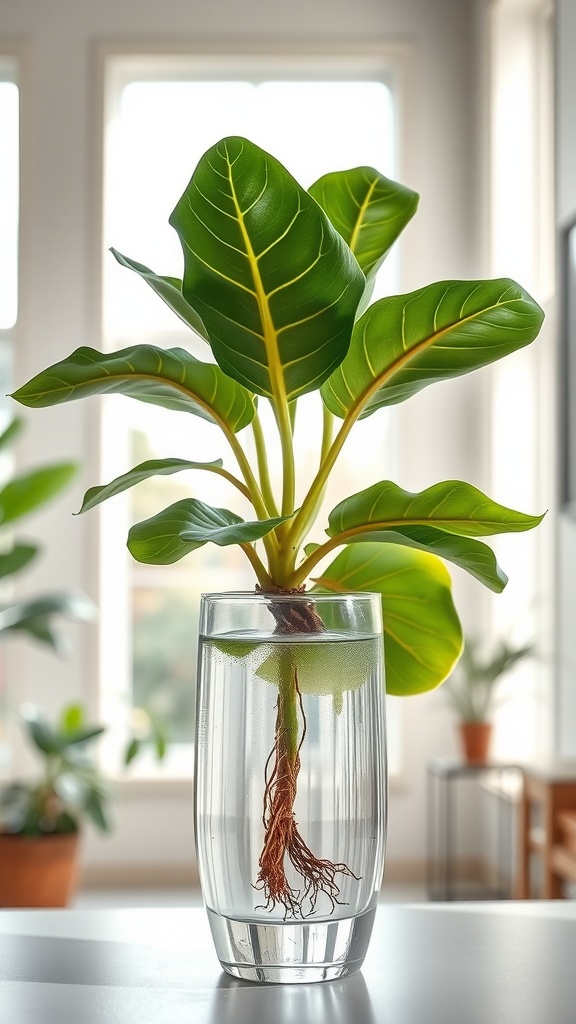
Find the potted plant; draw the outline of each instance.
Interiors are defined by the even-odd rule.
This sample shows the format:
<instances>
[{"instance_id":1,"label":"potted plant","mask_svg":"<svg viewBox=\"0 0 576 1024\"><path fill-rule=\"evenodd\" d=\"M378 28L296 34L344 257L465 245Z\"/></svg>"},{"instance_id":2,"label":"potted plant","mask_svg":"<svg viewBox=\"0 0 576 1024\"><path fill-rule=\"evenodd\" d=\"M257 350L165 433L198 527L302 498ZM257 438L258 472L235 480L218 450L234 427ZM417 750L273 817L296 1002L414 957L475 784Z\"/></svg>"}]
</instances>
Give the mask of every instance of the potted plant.
<instances>
[{"instance_id":1,"label":"potted plant","mask_svg":"<svg viewBox=\"0 0 576 1024\"><path fill-rule=\"evenodd\" d=\"M459 728L464 756L468 763L485 763L488 758L493 727L491 719L496 701L496 691L502 677L523 659L534 654L534 644L527 644L516 646L503 639L499 640L490 650L486 650L478 637L468 637L465 641L461 657L454 671L446 683L443 691L459 718Z\"/></svg>"},{"instance_id":2,"label":"potted plant","mask_svg":"<svg viewBox=\"0 0 576 1024\"><path fill-rule=\"evenodd\" d=\"M497 593L507 581L484 537L530 529L542 519L500 506L467 482L448 480L414 494L385 479L342 499L329 515L325 536L312 534L329 478L355 422L415 395L426 385L477 369L533 341L544 317L535 301L514 281L444 281L369 304L376 271L417 208L418 195L367 167L326 174L306 192L277 160L244 138L222 139L203 156L169 220L181 239L184 257L183 278L161 275L113 250L118 262L139 275L205 343L205 359L184 350L139 345L107 354L83 347L30 380L12 396L33 409L96 394L119 393L210 421L220 429L236 465L166 458L144 462L111 482L88 490L81 512L153 475L196 469L225 477L249 511L246 518L190 496L130 529L127 545L135 559L150 564L171 564L206 543L239 544L255 575L256 594L206 596L202 610L196 750L196 828L201 878L217 952L225 969L236 976L266 981L302 981L338 977L359 969L367 948L383 864L385 808L380 726L381 602L388 693L411 694L435 687L450 673L461 651L462 638L444 559L459 565ZM293 431L299 397L314 392L321 414L316 475L303 481ZM270 406L276 426L264 432L261 407Z\"/></svg>"},{"instance_id":3,"label":"potted plant","mask_svg":"<svg viewBox=\"0 0 576 1024\"><path fill-rule=\"evenodd\" d=\"M43 712L31 704L21 709L22 720L28 738L44 765L39 777L31 781L8 783L0 792L0 906L66 906L76 890L78 871L77 849L81 825L88 819L102 832L109 829L106 807L108 787L88 749L104 731L103 727L87 724L82 706L72 705L65 708L58 723L52 725Z\"/></svg>"},{"instance_id":4,"label":"potted plant","mask_svg":"<svg viewBox=\"0 0 576 1024\"><path fill-rule=\"evenodd\" d=\"M110 783L89 750L104 732L104 727L86 722L85 708L78 704L70 704L64 708L57 722L52 724L41 708L28 704L21 707L20 718L27 738L42 763L40 776L29 780L9 782L0 789L0 907L55 907L68 905L76 892L79 870L79 842L85 824L90 823L103 833L111 828L108 806L113 794ZM165 756L166 744L164 724L151 719L143 708L137 708L138 727L128 741L124 754L125 765L131 763L142 748L143 742L152 742L159 760Z\"/></svg>"}]
</instances>

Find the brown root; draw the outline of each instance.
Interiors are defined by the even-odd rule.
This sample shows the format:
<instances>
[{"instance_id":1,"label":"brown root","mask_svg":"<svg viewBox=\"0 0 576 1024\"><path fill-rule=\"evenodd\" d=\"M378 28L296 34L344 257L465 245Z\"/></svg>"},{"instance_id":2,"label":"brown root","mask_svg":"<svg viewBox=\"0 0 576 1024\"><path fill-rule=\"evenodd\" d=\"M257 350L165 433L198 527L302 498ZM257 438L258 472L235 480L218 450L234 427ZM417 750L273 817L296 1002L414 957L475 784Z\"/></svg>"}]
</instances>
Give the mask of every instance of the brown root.
<instances>
[{"instance_id":1,"label":"brown root","mask_svg":"<svg viewBox=\"0 0 576 1024\"><path fill-rule=\"evenodd\" d=\"M265 832L264 844L259 863L259 872L255 888L263 890L265 901L264 908L271 910L278 904L284 907L286 917L305 917L303 906L309 900L309 915L314 912L319 894L324 892L330 901L332 911L339 902L340 888L335 877L338 873L360 880L345 864L317 858L301 837L293 810L297 791L297 780L300 768L300 751L306 730L306 723L295 669L294 680L303 726L302 734L295 757L290 757L287 744L282 702L279 697L276 727L275 744L266 763L263 820ZM296 889L288 884L284 865L286 856L303 880L303 889Z\"/></svg>"},{"instance_id":2,"label":"brown root","mask_svg":"<svg viewBox=\"0 0 576 1024\"><path fill-rule=\"evenodd\" d=\"M309 633L319 633L325 630L324 623L314 608L313 604L299 604L287 602L279 602L270 604L270 609L277 623L275 632L284 634ZM277 594L285 596L293 594L300 595L305 592L305 586L288 589L278 587L273 590L264 590L256 584L256 592L267 596Z\"/></svg>"}]
</instances>

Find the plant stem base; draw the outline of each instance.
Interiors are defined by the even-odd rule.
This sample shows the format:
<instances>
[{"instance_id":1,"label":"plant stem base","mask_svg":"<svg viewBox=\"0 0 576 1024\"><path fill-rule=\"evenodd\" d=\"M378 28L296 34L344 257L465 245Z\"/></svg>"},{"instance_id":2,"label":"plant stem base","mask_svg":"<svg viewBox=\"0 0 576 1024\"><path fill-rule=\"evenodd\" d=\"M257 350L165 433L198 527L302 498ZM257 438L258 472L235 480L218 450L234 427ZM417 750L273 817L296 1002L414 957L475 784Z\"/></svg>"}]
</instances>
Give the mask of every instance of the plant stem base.
<instances>
[{"instance_id":1,"label":"plant stem base","mask_svg":"<svg viewBox=\"0 0 576 1024\"><path fill-rule=\"evenodd\" d=\"M294 984L333 980L354 974L361 969L367 950L375 916L375 908L356 917L309 922L236 920L222 916L208 909L208 917L217 954L223 969L234 977L253 982Z\"/></svg>"}]
</instances>

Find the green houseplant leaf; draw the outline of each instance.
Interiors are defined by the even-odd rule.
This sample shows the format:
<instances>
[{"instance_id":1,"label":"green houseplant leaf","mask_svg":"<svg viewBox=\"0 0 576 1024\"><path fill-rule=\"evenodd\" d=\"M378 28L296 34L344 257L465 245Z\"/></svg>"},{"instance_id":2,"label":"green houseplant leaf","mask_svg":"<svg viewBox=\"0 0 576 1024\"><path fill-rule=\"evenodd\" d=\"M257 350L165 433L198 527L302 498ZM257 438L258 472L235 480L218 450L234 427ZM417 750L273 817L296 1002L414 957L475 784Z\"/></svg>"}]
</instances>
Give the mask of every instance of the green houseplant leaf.
<instances>
[{"instance_id":1,"label":"green houseplant leaf","mask_svg":"<svg viewBox=\"0 0 576 1024\"><path fill-rule=\"evenodd\" d=\"M380 407L404 401L429 384L463 374L484 366L532 342L539 332L544 314L531 297L512 280L501 279L492 281L442 281L408 294L381 299L373 304L356 324L347 357L321 388L323 400L332 413L342 418L351 410L363 419Z\"/></svg>"},{"instance_id":2,"label":"green houseplant leaf","mask_svg":"<svg viewBox=\"0 0 576 1024\"><path fill-rule=\"evenodd\" d=\"M464 482L449 480L432 486L419 493L406 491L390 481L380 482L341 501L330 514L327 532L330 537L342 536L342 542L347 542L360 532L371 535L374 540L384 539L378 535L388 528L396 529L406 525L430 525L445 532L466 537L487 536L500 533L525 531L538 525L544 516L530 516L505 507L493 501L476 488Z\"/></svg>"},{"instance_id":3,"label":"green houseplant leaf","mask_svg":"<svg viewBox=\"0 0 576 1024\"><path fill-rule=\"evenodd\" d=\"M193 462L177 458L172 459L148 460L138 465L128 472L121 475L105 485L91 488L86 492L78 514L83 513L112 497L154 476L161 475L170 475L177 472L193 469L199 469L216 472L222 469L222 460L218 460L208 463Z\"/></svg>"},{"instance_id":4,"label":"green houseplant leaf","mask_svg":"<svg viewBox=\"0 0 576 1024\"><path fill-rule=\"evenodd\" d=\"M0 522L4 525L22 517L33 511L54 497L68 485L77 471L76 463L64 462L29 471L8 481L0 490Z\"/></svg>"},{"instance_id":5,"label":"green houseplant leaf","mask_svg":"<svg viewBox=\"0 0 576 1024\"><path fill-rule=\"evenodd\" d=\"M76 350L70 356L39 374L12 395L22 404L32 408L50 406L97 394L119 394L170 409L192 413L235 433L251 422L254 412L253 397L243 388L226 376L217 366L199 361L184 349L163 349L142 344L107 354L85 347Z\"/></svg>"},{"instance_id":6,"label":"green houseplant leaf","mask_svg":"<svg viewBox=\"0 0 576 1024\"><path fill-rule=\"evenodd\" d=\"M416 211L419 198L417 193L385 177L372 167L359 167L350 170L330 173L323 176L310 187L309 192L324 210L333 225L347 243L368 280L374 277L393 244Z\"/></svg>"},{"instance_id":7,"label":"green houseplant leaf","mask_svg":"<svg viewBox=\"0 0 576 1024\"><path fill-rule=\"evenodd\" d=\"M495 592L501 592L508 579L500 568L491 549L474 538L505 532L516 532L534 528L543 517L526 515L500 505L469 484L459 481L445 481L418 493L405 491L390 481L383 481L343 500L330 514L327 532L331 540L307 552L307 571L311 570L332 549L343 544L369 543L374 541L404 545L440 556L464 569Z\"/></svg>"},{"instance_id":8,"label":"green houseplant leaf","mask_svg":"<svg viewBox=\"0 0 576 1024\"><path fill-rule=\"evenodd\" d=\"M156 515L132 527L129 532L128 547L134 558L142 562L153 564L171 564L197 548L209 542L222 546L237 544L248 544L263 537L284 520L280 516L266 521L246 522L233 513L225 509L211 507L196 499L182 499Z\"/></svg>"},{"instance_id":9,"label":"green houseplant leaf","mask_svg":"<svg viewBox=\"0 0 576 1024\"><path fill-rule=\"evenodd\" d=\"M182 282L175 278L161 276L157 275L147 267L122 255L112 247L111 252L120 264L138 274L184 323L205 340L209 340L206 331L201 319L193 308L187 303L182 294Z\"/></svg>"},{"instance_id":10,"label":"green houseplant leaf","mask_svg":"<svg viewBox=\"0 0 576 1024\"><path fill-rule=\"evenodd\" d=\"M17 573L27 566L36 556L39 550L38 545L26 543L17 543L11 549L0 554L0 579Z\"/></svg>"},{"instance_id":11,"label":"green houseplant leaf","mask_svg":"<svg viewBox=\"0 0 576 1024\"><path fill-rule=\"evenodd\" d=\"M462 636L460 624L452 599L450 577L442 562L432 555L386 544L367 543L361 546L347 548L329 565L315 581L314 591L345 592L349 590L375 591L381 594L383 611L386 688L388 693L402 696L419 693L436 687L450 674L461 652Z\"/></svg>"},{"instance_id":12,"label":"green houseplant leaf","mask_svg":"<svg viewBox=\"0 0 576 1024\"><path fill-rule=\"evenodd\" d=\"M54 617L62 616L85 621L93 621L95 614L94 605L84 594L67 593L49 594L16 603L0 608L0 637L11 632L23 632L58 651L64 650L63 642L53 622Z\"/></svg>"},{"instance_id":13,"label":"green houseplant leaf","mask_svg":"<svg viewBox=\"0 0 576 1024\"><path fill-rule=\"evenodd\" d=\"M13 443L20 434L23 428L24 424L22 419L18 417L14 417L5 429L0 435L0 451L2 451Z\"/></svg>"},{"instance_id":14,"label":"green houseplant leaf","mask_svg":"<svg viewBox=\"0 0 576 1024\"><path fill-rule=\"evenodd\" d=\"M342 360L348 348L355 312L364 288L364 276L345 243L314 200L275 158L245 139L232 137L217 144L202 157L188 186L169 219L181 239L184 256L183 296L203 319L217 363L230 376L258 394L271 398L279 410L299 395L318 388Z\"/></svg>"},{"instance_id":15,"label":"green houseplant leaf","mask_svg":"<svg viewBox=\"0 0 576 1024\"><path fill-rule=\"evenodd\" d=\"M473 538L456 536L429 526L406 526L384 530L379 534L359 533L346 543L354 546L379 540L389 545L398 545L433 554L458 566L467 572L495 593L501 593L509 580L499 565L491 548L484 543ZM339 544L338 540L321 545L317 545L307 558L305 565L307 573L312 572L316 564Z\"/></svg>"},{"instance_id":16,"label":"green houseplant leaf","mask_svg":"<svg viewBox=\"0 0 576 1024\"><path fill-rule=\"evenodd\" d=\"M13 539L14 526L17 521L38 509L61 492L69 483L77 471L77 464L70 462L59 462L36 468L17 475L11 475L5 471L3 483L0 487L0 530L6 527L0 546L0 580L5 581L27 568L40 552L38 544ZM60 615L85 619L93 618L94 606L85 596L66 593L45 595L7 603L6 598L11 592L6 588L5 600L0 606L0 638L6 639L18 632L47 644L58 652L66 647L56 627L55 619ZM0 435L0 450L8 448L20 434L24 424L20 418L14 418Z\"/></svg>"},{"instance_id":17,"label":"green houseplant leaf","mask_svg":"<svg viewBox=\"0 0 576 1024\"><path fill-rule=\"evenodd\" d=\"M61 749L56 732L47 718L34 705L24 705L21 709L21 717L26 727L29 737L39 751L45 754L59 754Z\"/></svg>"}]
</instances>

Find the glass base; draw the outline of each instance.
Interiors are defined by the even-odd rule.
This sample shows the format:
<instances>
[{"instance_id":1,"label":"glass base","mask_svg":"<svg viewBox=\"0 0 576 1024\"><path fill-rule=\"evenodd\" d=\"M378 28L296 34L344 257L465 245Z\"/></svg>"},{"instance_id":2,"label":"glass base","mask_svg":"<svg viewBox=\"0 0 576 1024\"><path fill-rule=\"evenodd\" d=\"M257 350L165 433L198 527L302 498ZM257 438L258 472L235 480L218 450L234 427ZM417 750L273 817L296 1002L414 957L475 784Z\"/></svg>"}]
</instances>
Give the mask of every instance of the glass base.
<instances>
[{"instance_id":1,"label":"glass base","mask_svg":"<svg viewBox=\"0 0 576 1024\"><path fill-rule=\"evenodd\" d=\"M207 913L217 954L223 969L234 977L253 982L296 984L333 980L351 975L361 968L367 951L375 915L375 908L356 917L338 920L266 923L224 917L208 909Z\"/></svg>"}]
</instances>

